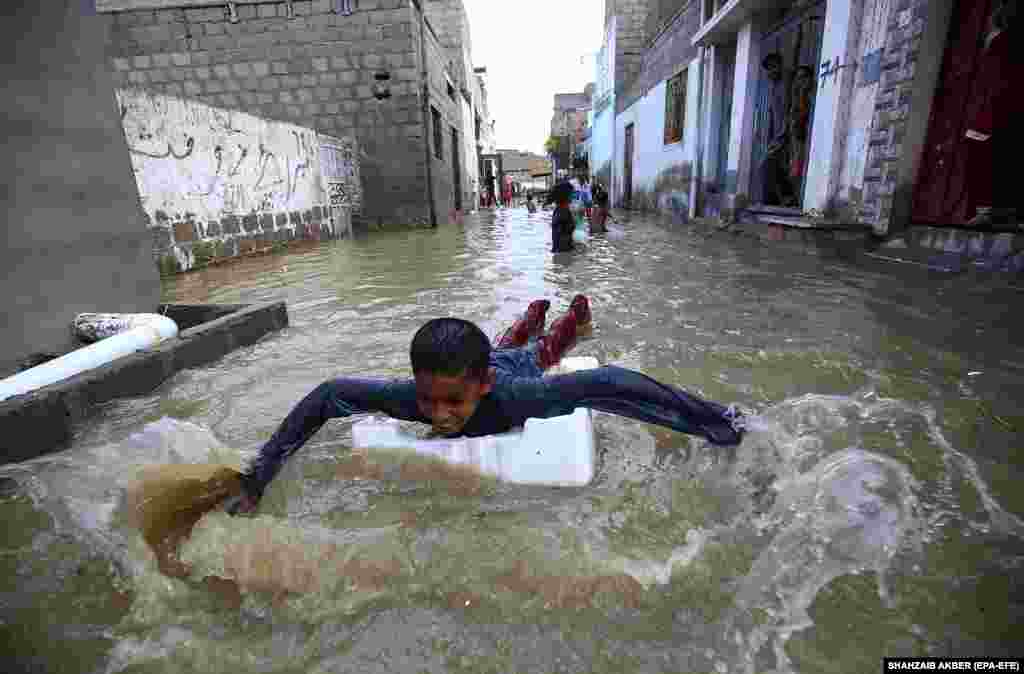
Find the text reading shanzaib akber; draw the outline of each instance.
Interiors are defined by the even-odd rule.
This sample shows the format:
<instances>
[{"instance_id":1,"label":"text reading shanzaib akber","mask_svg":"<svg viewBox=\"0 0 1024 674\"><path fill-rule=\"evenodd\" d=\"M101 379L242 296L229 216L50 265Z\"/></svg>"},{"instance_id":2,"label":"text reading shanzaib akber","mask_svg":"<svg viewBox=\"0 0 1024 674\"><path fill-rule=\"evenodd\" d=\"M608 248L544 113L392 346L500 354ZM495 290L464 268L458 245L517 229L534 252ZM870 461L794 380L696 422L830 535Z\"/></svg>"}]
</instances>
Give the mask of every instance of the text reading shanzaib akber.
<instances>
[{"instance_id":1,"label":"text reading shanzaib akber","mask_svg":"<svg viewBox=\"0 0 1024 674\"><path fill-rule=\"evenodd\" d=\"M883 658L883 673L914 671L961 671L984 672L1021 672L1024 659L1019 658Z\"/></svg>"}]
</instances>

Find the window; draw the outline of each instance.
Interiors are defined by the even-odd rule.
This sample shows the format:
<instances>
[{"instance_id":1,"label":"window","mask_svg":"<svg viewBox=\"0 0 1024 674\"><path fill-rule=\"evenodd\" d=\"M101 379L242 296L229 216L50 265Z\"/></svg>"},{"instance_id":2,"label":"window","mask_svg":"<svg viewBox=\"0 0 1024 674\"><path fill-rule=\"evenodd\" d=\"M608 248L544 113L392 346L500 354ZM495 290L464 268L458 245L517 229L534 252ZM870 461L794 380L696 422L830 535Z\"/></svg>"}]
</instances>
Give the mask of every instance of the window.
<instances>
[{"instance_id":1,"label":"window","mask_svg":"<svg viewBox=\"0 0 1024 674\"><path fill-rule=\"evenodd\" d=\"M686 86L687 80L687 70L684 70L668 80L666 91L666 107L664 141L665 145L681 142L685 123Z\"/></svg>"},{"instance_id":2,"label":"window","mask_svg":"<svg viewBox=\"0 0 1024 674\"><path fill-rule=\"evenodd\" d=\"M441 116L439 111L435 107L431 106L433 132L434 150L436 159L443 160L443 134Z\"/></svg>"}]
</instances>

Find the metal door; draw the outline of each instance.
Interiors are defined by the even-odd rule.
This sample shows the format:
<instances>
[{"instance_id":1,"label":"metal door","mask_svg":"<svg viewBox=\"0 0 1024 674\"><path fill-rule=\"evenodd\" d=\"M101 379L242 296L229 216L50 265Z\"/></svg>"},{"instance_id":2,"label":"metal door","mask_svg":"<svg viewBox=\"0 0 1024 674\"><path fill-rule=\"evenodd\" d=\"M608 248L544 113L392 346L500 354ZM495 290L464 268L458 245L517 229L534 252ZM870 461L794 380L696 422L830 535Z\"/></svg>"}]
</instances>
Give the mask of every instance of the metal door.
<instances>
[{"instance_id":1,"label":"metal door","mask_svg":"<svg viewBox=\"0 0 1024 674\"><path fill-rule=\"evenodd\" d=\"M991 0L959 0L954 9L941 74L934 96L928 130L915 190L912 217L915 222L938 224L961 224L968 219L967 206L966 123L969 107L972 102L971 87L976 75L992 4Z\"/></svg>"}]
</instances>

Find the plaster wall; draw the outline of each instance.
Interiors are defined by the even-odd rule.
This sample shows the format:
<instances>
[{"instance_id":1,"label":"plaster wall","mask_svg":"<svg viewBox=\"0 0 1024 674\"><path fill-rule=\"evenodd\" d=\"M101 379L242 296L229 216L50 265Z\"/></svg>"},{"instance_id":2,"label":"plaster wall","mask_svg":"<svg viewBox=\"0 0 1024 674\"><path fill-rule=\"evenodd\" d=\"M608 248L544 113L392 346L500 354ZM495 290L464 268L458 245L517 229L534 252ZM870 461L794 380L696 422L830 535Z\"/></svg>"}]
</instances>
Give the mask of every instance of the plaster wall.
<instances>
[{"instance_id":1,"label":"plaster wall","mask_svg":"<svg viewBox=\"0 0 1024 674\"><path fill-rule=\"evenodd\" d=\"M817 85L803 205L804 210L829 211L834 205L834 198L838 192L842 165L848 139L850 111L859 56L857 50L860 40L861 22L864 0L830 0L827 4L818 81Z\"/></svg>"},{"instance_id":2,"label":"plaster wall","mask_svg":"<svg viewBox=\"0 0 1024 674\"><path fill-rule=\"evenodd\" d=\"M614 170L612 164L616 130L615 119L615 96L616 26L618 21L614 15L608 15L606 23L604 40L595 62L595 84L592 101L592 124L590 165L592 175L603 182L608 189L611 199L614 186L614 171L621 172L621 168Z\"/></svg>"},{"instance_id":3,"label":"plaster wall","mask_svg":"<svg viewBox=\"0 0 1024 674\"><path fill-rule=\"evenodd\" d=\"M837 196L838 202L850 204L859 213L862 204L865 172L875 110L875 103L879 89L879 76L873 75L862 65L858 73L850 107L850 113L845 152L838 187ZM895 0L866 0L863 12L859 44L857 50L859 61L863 64L873 58L880 58L885 46L888 20Z\"/></svg>"},{"instance_id":4,"label":"plaster wall","mask_svg":"<svg viewBox=\"0 0 1024 674\"><path fill-rule=\"evenodd\" d=\"M633 204L635 208L679 211L686 208L693 162L695 158L697 102L695 92L699 82L695 58L686 70L687 90L683 136L680 142L664 144L667 81L658 82L646 95L639 98L616 118L616 172L621 176L624 164L625 126L634 123L633 192ZM620 181L612 198L616 203L623 198L624 184Z\"/></svg>"},{"instance_id":5,"label":"plaster wall","mask_svg":"<svg viewBox=\"0 0 1024 674\"><path fill-rule=\"evenodd\" d=\"M358 154L353 140L333 139L292 123L270 121L242 112L216 108L197 102L135 89L117 90L117 100L141 202L148 219L157 257L171 256L178 269L188 269L216 258L233 256L296 238L332 238L348 231L348 211L360 208L362 197Z\"/></svg>"}]
</instances>

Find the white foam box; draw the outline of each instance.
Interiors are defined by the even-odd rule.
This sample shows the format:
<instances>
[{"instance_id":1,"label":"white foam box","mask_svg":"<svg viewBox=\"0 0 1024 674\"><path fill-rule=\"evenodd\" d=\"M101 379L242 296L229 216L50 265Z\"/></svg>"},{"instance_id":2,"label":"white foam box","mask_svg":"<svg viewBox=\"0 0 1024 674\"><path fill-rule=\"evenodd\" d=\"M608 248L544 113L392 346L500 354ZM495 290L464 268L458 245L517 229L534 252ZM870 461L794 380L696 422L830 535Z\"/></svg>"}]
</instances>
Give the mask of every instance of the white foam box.
<instances>
[{"instance_id":1,"label":"white foam box","mask_svg":"<svg viewBox=\"0 0 1024 674\"><path fill-rule=\"evenodd\" d=\"M596 469L596 450L591 410L577 407L572 414L546 419L528 419L521 431L473 438L441 439L420 439L401 430L398 421L386 418L372 417L357 422L352 426L353 447L357 449L406 449L422 455L435 456L451 463L472 466L482 473L510 483L556 486L585 486L593 480ZM572 357L563 359L559 366L548 371L550 375L598 367L598 359L591 357Z\"/></svg>"}]
</instances>

